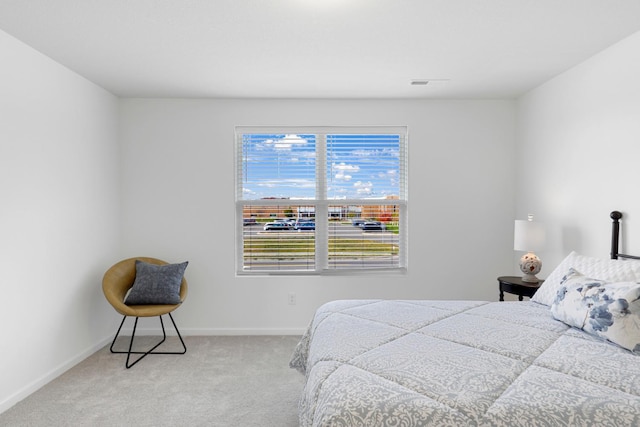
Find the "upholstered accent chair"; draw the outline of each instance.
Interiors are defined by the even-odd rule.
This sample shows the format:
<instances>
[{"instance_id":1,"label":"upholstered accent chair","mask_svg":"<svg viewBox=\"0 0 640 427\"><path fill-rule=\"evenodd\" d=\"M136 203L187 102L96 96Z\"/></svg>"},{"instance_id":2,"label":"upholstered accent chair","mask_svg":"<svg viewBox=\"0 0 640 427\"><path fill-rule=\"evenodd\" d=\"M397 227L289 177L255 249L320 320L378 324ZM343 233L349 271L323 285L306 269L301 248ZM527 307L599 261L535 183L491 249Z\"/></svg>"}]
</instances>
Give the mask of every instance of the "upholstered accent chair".
<instances>
[{"instance_id":1,"label":"upholstered accent chair","mask_svg":"<svg viewBox=\"0 0 640 427\"><path fill-rule=\"evenodd\" d=\"M177 264L170 264L160 259L145 257L134 257L117 262L105 272L102 283L103 292L107 300L117 312L124 316L110 347L112 353L127 354L126 369L130 368L149 354L186 354L186 346L182 337L171 314L175 310L180 306L187 296L188 288L187 282L183 275L187 263ZM142 317L154 317L159 317L163 335L163 339L147 351L132 351L138 319ZM183 351L169 352L153 351L166 341L166 333L162 317L165 313L169 316L182 345ZM114 346L127 317L135 317L133 330L127 351L114 350ZM136 360L130 363L131 354L141 354Z\"/></svg>"}]
</instances>

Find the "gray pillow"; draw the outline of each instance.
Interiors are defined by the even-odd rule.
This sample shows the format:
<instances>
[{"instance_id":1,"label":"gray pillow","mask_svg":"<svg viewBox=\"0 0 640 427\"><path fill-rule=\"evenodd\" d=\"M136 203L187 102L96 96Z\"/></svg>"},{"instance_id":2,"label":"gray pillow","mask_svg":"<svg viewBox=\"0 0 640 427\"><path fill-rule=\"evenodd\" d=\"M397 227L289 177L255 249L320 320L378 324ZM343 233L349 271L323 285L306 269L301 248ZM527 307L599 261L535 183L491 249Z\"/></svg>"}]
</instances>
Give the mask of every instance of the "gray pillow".
<instances>
[{"instance_id":1,"label":"gray pillow","mask_svg":"<svg viewBox=\"0 0 640 427\"><path fill-rule=\"evenodd\" d=\"M188 262L177 264L156 265L137 260L135 261L136 270L136 275L133 286L125 300L125 304L130 305L174 304L181 304L180 291L182 279Z\"/></svg>"}]
</instances>

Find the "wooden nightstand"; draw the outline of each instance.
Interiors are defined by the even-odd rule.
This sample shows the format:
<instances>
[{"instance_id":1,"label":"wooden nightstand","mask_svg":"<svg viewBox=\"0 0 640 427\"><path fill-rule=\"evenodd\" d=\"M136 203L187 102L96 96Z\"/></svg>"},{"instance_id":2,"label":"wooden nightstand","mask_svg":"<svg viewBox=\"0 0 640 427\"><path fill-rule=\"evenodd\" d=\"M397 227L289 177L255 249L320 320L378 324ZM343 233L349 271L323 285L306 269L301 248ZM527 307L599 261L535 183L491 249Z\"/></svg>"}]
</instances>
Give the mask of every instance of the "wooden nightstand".
<instances>
[{"instance_id":1,"label":"wooden nightstand","mask_svg":"<svg viewBox=\"0 0 640 427\"><path fill-rule=\"evenodd\" d=\"M498 277L500 296L499 301L504 301L504 292L518 295L519 301L523 301L523 296L532 297L544 281L542 280L536 283L523 282L521 277L517 276L502 276Z\"/></svg>"}]
</instances>

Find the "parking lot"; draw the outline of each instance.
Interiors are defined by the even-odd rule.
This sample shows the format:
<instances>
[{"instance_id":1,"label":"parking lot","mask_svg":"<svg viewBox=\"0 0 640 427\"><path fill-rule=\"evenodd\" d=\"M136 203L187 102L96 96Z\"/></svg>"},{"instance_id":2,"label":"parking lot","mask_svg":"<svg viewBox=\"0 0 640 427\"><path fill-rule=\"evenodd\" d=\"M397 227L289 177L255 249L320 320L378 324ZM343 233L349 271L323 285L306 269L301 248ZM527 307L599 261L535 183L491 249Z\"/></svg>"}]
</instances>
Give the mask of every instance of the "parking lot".
<instances>
[{"instance_id":1,"label":"parking lot","mask_svg":"<svg viewBox=\"0 0 640 427\"><path fill-rule=\"evenodd\" d=\"M337 222L330 222L328 228L329 236L335 237L352 238L356 236L365 237L372 240L381 240L398 243L398 234L385 230L362 230L359 226L354 226L349 223ZM308 233L315 234L315 230L310 230L306 229L300 230L291 229L273 230L264 230L265 223L257 223L243 226L243 234L246 236L271 236L275 234L285 236L288 234Z\"/></svg>"},{"instance_id":2,"label":"parking lot","mask_svg":"<svg viewBox=\"0 0 640 427\"><path fill-rule=\"evenodd\" d=\"M262 270L298 270L315 269L315 230L276 229L264 230L264 223L256 223L243 226L243 237L245 245L244 258L244 266L245 270L257 269ZM371 267L397 266L399 237L397 233L385 230L364 230L350 223L336 222L331 221L328 228L329 254L328 264L330 268L341 269Z\"/></svg>"}]
</instances>

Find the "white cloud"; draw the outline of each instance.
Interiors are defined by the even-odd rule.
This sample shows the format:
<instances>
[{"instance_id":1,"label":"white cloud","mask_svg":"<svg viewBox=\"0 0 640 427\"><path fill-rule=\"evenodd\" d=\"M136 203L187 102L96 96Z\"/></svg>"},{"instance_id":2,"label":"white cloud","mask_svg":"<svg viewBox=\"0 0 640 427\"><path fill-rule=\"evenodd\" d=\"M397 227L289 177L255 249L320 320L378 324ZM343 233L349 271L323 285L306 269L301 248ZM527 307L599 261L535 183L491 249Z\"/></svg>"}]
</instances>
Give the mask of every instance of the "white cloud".
<instances>
[{"instance_id":1,"label":"white cloud","mask_svg":"<svg viewBox=\"0 0 640 427\"><path fill-rule=\"evenodd\" d=\"M266 182L261 182L257 183L258 186L263 187L272 188L276 186L276 183L272 182L268 182L264 181Z\"/></svg>"},{"instance_id":2,"label":"white cloud","mask_svg":"<svg viewBox=\"0 0 640 427\"><path fill-rule=\"evenodd\" d=\"M346 164L342 162L338 164L334 163L332 167L337 170L345 171L356 172L360 169L358 165L352 165Z\"/></svg>"},{"instance_id":3,"label":"white cloud","mask_svg":"<svg viewBox=\"0 0 640 427\"><path fill-rule=\"evenodd\" d=\"M357 150L354 150L350 153L354 156L359 157L368 157L376 154L376 151L374 150L368 150L361 149Z\"/></svg>"},{"instance_id":4,"label":"white cloud","mask_svg":"<svg viewBox=\"0 0 640 427\"><path fill-rule=\"evenodd\" d=\"M297 135L293 134L286 134L283 138L277 139L273 139L265 140L264 143L269 146L273 146L275 149L286 150L290 150L293 145L302 145L307 144L307 140Z\"/></svg>"},{"instance_id":5,"label":"white cloud","mask_svg":"<svg viewBox=\"0 0 640 427\"><path fill-rule=\"evenodd\" d=\"M265 181L258 182L257 185L261 187L271 188L282 187L310 188L315 188L316 184L314 180L304 179L285 179Z\"/></svg>"},{"instance_id":6,"label":"white cloud","mask_svg":"<svg viewBox=\"0 0 640 427\"><path fill-rule=\"evenodd\" d=\"M360 167L356 165L350 165L342 162L338 164L334 163L332 166L333 170L337 171L334 176L336 180L345 181L350 181L353 175L346 173L348 172L353 173L357 173L360 169Z\"/></svg>"},{"instance_id":7,"label":"white cloud","mask_svg":"<svg viewBox=\"0 0 640 427\"><path fill-rule=\"evenodd\" d=\"M370 181L368 182L357 181L357 182L353 184L355 189L358 194L371 194L373 190L373 185Z\"/></svg>"},{"instance_id":8,"label":"white cloud","mask_svg":"<svg viewBox=\"0 0 640 427\"><path fill-rule=\"evenodd\" d=\"M352 176L350 175L345 174L344 171L340 171L335 174L335 178L336 180L347 181L351 180Z\"/></svg>"}]
</instances>

